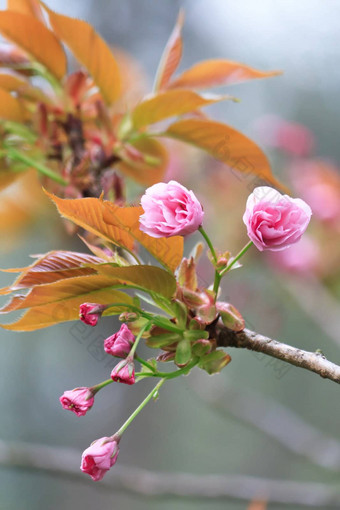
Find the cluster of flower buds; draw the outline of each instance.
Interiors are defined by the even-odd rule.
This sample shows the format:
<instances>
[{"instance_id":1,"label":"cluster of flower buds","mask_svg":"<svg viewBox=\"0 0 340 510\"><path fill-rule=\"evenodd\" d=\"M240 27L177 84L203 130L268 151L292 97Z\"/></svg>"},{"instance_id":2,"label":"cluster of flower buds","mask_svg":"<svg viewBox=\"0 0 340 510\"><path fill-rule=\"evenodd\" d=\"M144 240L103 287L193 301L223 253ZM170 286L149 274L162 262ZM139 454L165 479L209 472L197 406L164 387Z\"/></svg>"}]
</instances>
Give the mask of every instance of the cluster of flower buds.
<instances>
[{"instance_id":1,"label":"cluster of flower buds","mask_svg":"<svg viewBox=\"0 0 340 510\"><path fill-rule=\"evenodd\" d=\"M106 353L113 356L126 359L121 360L113 369L111 373L111 379L92 387L81 387L66 391L63 394L59 399L63 408L71 411L78 416L84 416L93 407L95 394L105 386L114 381L131 385L135 383L135 373L133 356L130 352L135 341L135 337L129 329L123 322L119 331L105 340L103 346ZM95 441L83 452L81 467L82 471L89 474L95 481L101 480L107 471L115 464L119 451L118 443L121 437L116 434L115 436L102 438ZM102 312L107 307L92 303L85 303L80 306L80 317L82 321L91 326L95 326Z\"/></svg>"},{"instance_id":2,"label":"cluster of flower buds","mask_svg":"<svg viewBox=\"0 0 340 510\"><path fill-rule=\"evenodd\" d=\"M110 379L90 388L82 387L64 393L60 400L62 406L82 417L93 407L95 394L113 381L130 385L145 377L159 377L160 382L115 435L96 440L83 454L81 468L95 480L100 480L115 463L118 455L120 438L125 429L145 404L154 397L165 380L187 374L195 365L211 374L219 373L231 360L229 354L219 347L219 334L224 327L236 334L244 329L245 325L242 315L232 304L218 300L220 279L231 269L237 266L239 259L253 243L259 250L280 251L297 242L305 231L311 216L311 210L305 202L285 196L268 187L256 188L248 199L243 219L251 242L234 258L229 252L217 253L202 226L204 213L201 205L193 193L175 181L157 184L148 189L142 199L144 213L140 218L140 228L151 237L168 237L189 234L199 229L210 249L210 259L216 272L213 288L199 287L196 260L201 249L196 250L196 255L182 260L176 272L176 291L167 302L166 312L173 314L170 318L143 310L139 304L123 312L120 317L123 322L118 332L105 339L103 347L107 354L121 359L112 371ZM80 306L80 319L88 325L95 326L102 315L109 306L95 303L85 303ZM143 335L146 339L146 346L163 351L156 357L146 361L136 356L136 348ZM160 372L157 368L157 362L173 361L177 368L174 372ZM142 365L142 372L135 374L135 359Z\"/></svg>"}]
</instances>

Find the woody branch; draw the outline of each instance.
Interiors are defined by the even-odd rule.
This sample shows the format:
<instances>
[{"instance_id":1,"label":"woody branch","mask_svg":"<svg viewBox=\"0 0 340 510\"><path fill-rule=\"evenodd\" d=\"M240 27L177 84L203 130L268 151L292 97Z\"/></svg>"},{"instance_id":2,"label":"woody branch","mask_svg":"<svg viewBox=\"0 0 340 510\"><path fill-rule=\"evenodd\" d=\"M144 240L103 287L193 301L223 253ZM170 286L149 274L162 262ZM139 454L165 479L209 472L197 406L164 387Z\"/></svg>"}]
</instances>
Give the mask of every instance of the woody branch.
<instances>
[{"instance_id":1,"label":"woody branch","mask_svg":"<svg viewBox=\"0 0 340 510\"><path fill-rule=\"evenodd\" d=\"M263 353L267 355L281 360L293 365L313 372L324 378L340 384L340 366L326 359L323 354L316 352L309 352L289 345L270 338L245 328L242 332L234 332L223 326L218 323L217 327L216 336L218 345L222 347L230 347L241 348Z\"/></svg>"}]
</instances>

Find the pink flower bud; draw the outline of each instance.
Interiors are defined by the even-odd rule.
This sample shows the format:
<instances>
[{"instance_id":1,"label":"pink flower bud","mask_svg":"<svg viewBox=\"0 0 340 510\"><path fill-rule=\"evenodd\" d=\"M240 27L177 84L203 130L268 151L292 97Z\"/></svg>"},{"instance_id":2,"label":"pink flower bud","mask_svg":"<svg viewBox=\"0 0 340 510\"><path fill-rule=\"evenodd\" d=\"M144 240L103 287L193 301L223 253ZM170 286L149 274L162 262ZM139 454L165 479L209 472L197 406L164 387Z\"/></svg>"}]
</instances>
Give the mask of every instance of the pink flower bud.
<instances>
[{"instance_id":1,"label":"pink flower bud","mask_svg":"<svg viewBox=\"0 0 340 510\"><path fill-rule=\"evenodd\" d=\"M144 210L144 214L140 218L140 229L151 237L159 238L180 235L184 236L194 232L201 226L204 214L200 203L192 191L190 191L176 181L171 181L168 183L158 183L148 188L142 197L141 204Z\"/></svg>"},{"instance_id":2,"label":"pink flower bud","mask_svg":"<svg viewBox=\"0 0 340 510\"><path fill-rule=\"evenodd\" d=\"M122 324L119 331L113 335L104 340L104 348L105 352L114 356L124 358L128 355L135 340L134 336L129 329L126 324Z\"/></svg>"},{"instance_id":3,"label":"pink flower bud","mask_svg":"<svg viewBox=\"0 0 340 510\"><path fill-rule=\"evenodd\" d=\"M250 239L260 251L266 250L277 251L284 249L299 241L308 226L312 213L310 208L302 199L294 199L286 195L282 195L274 189L266 186L255 188L253 192L248 198L246 206L246 210L243 217L243 221L247 227L247 232Z\"/></svg>"},{"instance_id":4,"label":"pink flower bud","mask_svg":"<svg viewBox=\"0 0 340 510\"><path fill-rule=\"evenodd\" d=\"M89 474L94 481L98 481L102 479L106 473L116 462L119 451L119 446L117 441L112 438L107 437L103 437L93 442L82 454L81 469L85 473Z\"/></svg>"},{"instance_id":5,"label":"pink flower bud","mask_svg":"<svg viewBox=\"0 0 340 510\"><path fill-rule=\"evenodd\" d=\"M63 395L59 399L64 409L69 410L73 412L78 416L84 416L92 407L94 403L94 394L90 388L84 387L80 387L72 390L65 391Z\"/></svg>"},{"instance_id":6,"label":"pink flower bud","mask_svg":"<svg viewBox=\"0 0 340 510\"><path fill-rule=\"evenodd\" d=\"M112 380L118 382L126 384L131 385L135 383L135 371L134 364L132 359L126 358L128 359L123 360L116 365L111 372L111 376Z\"/></svg>"},{"instance_id":7,"label":"pink flower bud","mask_svg":"<svg viewBox=\"0 0 340 510\"><path fill-rule=\"evenodd\" d=\"M81 321L88 325L95 326L102 315L103 311L106 309L106 306L95 303L84 303L80 305L80 309L79 316Z\"/></svg>"}]
</instances>

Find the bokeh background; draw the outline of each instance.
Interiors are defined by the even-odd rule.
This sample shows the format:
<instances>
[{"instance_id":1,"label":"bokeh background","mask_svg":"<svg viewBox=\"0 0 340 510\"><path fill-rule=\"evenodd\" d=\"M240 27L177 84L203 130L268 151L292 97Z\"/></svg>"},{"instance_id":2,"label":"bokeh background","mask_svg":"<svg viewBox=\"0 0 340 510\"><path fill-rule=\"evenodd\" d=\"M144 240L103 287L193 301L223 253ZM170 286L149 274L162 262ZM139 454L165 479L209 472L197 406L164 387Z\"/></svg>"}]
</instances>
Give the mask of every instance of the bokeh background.
<instances>
[{"instance_id":1,"label":"bokeh background","mask_svg":"<svg viewBox=\"0 0 340 510\"><path fill-rule=\"evenodd\" d=\"M239 104L228 102L211 108L211 115L243 131L264 146L273 163L274 172L287 182L292 182L291 166L300 163L292 154L279 152L271 146L267 130L269 114L306 126L314 133L314 155L331 162L335 167L340 160L339 130L340 46L340 3L330 0L257 0L189 0L185 1L119 0L48 0L47 4L56 11L89 20L108 42L127 51L142 65L150 83L180 7L185 9L183 70L201 59L218 57L239 61L263 70L280 69L285 73L280 77L246 83L225 89L242 100ZM218 377L194 372L190 377L170 382L162 391L160 399L144 410L122 439L119 461L107 478L115 476L120 464L160 472L237 475L311 483L314 489L340 493L340 429L339 390L336 384L321 379L315 375L251 353L233 350L231 363ZM97 397L95 408L83 420L63 411L57 399L65 389L93 384L107 378L110 368L98 352L98 343L116 329L112 318L105 318L98 327L85 330L72 323L23 334L2 331L0 343L0 439L84 450L93 439L115 431L149 390L148 380L131 388L113 385ZM249 327L307 350L321 349L333 362L340 363L338 298L340 293L338 257L327 270L327 260L339 246L339 226L320 223L310 227L318 242L327 244L314 269L283 273L266 256L246 255L244 268L232 272L223 288L223 296L240 308ZM142 496L121 488L110 491L86 477L81 481L49 473L0 465L0 510L112 509L169 510L175 508L186 510L242 510L249 507L246 498L208 499ZM213 160L178 148L178 159L172 174L197 191L207 211L207 223L218 247L236 252L246 240L241 218L246 198L254 185L252 180L239 178ZM20 235L9 243L5 233L0 252L0 268L27 266L28 255L56 249L81 250L80 242L68 236L53 207L46 207ZM208 281L211 276L203 262L199 270L202 282ZM0 275L2 287L11 282L11 275L4 273ZM286 508L278 503L267 502L270 510ZM325 503L314 501L314 508L326 508ZM199 239L193 237L188 242L188 249ZM304 506L291 504L289 508L298 510ZM306 486L305 501L312 499ZM246 488L239 487L239 494L247 494ZM266 500L266 494L259 491L258 497Z\"/></svg>"}]
</instances>

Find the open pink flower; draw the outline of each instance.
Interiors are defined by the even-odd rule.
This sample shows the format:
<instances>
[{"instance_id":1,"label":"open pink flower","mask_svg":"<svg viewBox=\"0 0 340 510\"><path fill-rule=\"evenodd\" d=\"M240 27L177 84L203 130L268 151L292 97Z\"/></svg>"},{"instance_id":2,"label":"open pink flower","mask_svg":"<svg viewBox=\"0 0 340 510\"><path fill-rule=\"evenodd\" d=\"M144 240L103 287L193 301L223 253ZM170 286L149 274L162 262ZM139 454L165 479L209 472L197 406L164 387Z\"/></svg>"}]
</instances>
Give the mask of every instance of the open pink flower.
<instances>
[{"instance_id":1,"label":"open pink flower","mask_svg":"<svg viewBox=\"0 0 340 510\"><path fill-rule=\"evenodd\" d=\"M267 250L277 251L285 249L300 240L308 225L312 214L310 207L302 199L294 199L286 195L282 195L274 189L269 187L264 186L255 188L253 192L248 198L244 215L243 220L247 228L248 235L251 240L260 251Z\"/></svg>"},{"instance_id":2,"label":"open pink flower","mask_svg":"<svg viewBox=\"0 0 340 510\"><path fill-rule=\"evenodd\" d=\"M113 335L104 340L104 348L105 352L114 356L124 358L128 355L135 340L134 336L126 324L122 324L119 331Z\"/></svg>"},{"instance_id":3,"label":"open pink flower","mask_svg":"<svg viewBox=\"0 0 340 510\"><path fill-rule=\"evenodd\" d=\"M90 388L84 387L80 387L72 390L65 391L63 395L59 399L64 409L69 410L73 412L78 416L83 416L90 410L94 403L94 395Z\"/></svg>"},{"instance_id":4,"label":"open pink flower","mask_svg":"<svg viewBox=\"0 0 340 510\"><path fill-rule=\"evenodd\" d=\"M141 204L144 210L144 214L140 216L140 229L151 237L159 238L180 235L184 236L194 232L201 226L204 214L200 203L192 191L190 191L176 181L171 181L168 183L158 183L148 188L142 197Z\"/></svg>"},{"instance_id":5,"label":"open pink flower","mask_svg":"<svg viewBox=\"0 0 340 510\"><path fill-rule=\"evenodd\" d=\"M131 385L135 383L135 371L134 364L132 359L127 358L127 359L120 362L114 367L111 373L111 377L113 381Z\"/></svg>"},{"instance_id":6,"label":"open pink flower","mask_svg":"<svg viewBox=\"0 0 340 510\"><path fill-rule=\"evenodd\" d=\"M85 473L89 474L94 481L98 481L102 479L106 473L116 462L119 451L118 442L109 437L103 437L93 442L82 454L81 469Z\"/></svg>"},{"instance_id":7,"label":"open pink flower","mask_svg":"<svg viewBox=\"0 0 340 510\"><path fill-rule=\"evenodd\" d=\"M79 316L80 320L86 324L88 325L95 326L97 323L103 312L106 308L106 306L95 303L84 303L80 305Z\"/></svg>"}]
</instances>

